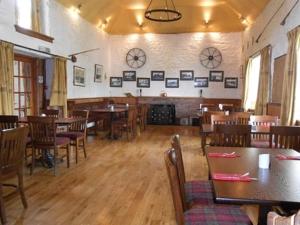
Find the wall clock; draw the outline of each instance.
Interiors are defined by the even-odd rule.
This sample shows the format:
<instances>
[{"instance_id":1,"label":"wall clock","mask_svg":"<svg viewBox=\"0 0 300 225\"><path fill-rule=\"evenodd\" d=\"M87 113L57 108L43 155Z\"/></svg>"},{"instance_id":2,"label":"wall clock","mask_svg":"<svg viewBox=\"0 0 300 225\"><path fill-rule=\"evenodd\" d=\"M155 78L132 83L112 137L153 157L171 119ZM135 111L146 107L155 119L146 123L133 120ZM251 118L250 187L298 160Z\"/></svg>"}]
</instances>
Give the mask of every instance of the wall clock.
<instances>
[{"instance_id":1,"label":"wall clock","mask_svg":"<svg viewBox=\"0 0 300 225\"><path fill-rule=\"evenodd\" d=\"M134 48L130 50L129 50L126 56L126 61L128 66L135 69L140 68L146 63L146 55L144 51L142 49L138 48Z\"/></svg>"},{"instance_id":2,"label":"wall clock","mask_svg":"<svg viewBox=\"0 0 300 225\"><path fill-rule=\"evenodd\" d=\"M209 69L214 69L218 67L221 64L222 60L222 55L220 51L216 48L212 47L208 47L208 48L203 49L201 53L200 54L200 61L203 66Z\"/></svg>"}]
</instances>

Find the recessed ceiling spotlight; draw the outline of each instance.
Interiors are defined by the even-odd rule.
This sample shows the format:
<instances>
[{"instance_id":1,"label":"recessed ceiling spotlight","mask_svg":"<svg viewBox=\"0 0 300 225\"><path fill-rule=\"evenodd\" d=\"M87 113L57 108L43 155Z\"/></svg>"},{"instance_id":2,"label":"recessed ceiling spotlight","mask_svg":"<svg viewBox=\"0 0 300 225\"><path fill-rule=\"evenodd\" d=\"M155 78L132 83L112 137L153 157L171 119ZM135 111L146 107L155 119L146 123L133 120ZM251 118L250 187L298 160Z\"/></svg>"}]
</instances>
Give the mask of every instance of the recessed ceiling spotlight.
<instances>
[{"instance_id":1,"label":"recessed ceiling spotlight","mask_svg":"<svg viewBox=\"0 0 300 225\"><path fill-rule=\"evenodd\" d=\"M242 15L240 18L241 23L246 26L250 25L249 24L248 20L244 17Z\"/></svg>"}]
</instances>

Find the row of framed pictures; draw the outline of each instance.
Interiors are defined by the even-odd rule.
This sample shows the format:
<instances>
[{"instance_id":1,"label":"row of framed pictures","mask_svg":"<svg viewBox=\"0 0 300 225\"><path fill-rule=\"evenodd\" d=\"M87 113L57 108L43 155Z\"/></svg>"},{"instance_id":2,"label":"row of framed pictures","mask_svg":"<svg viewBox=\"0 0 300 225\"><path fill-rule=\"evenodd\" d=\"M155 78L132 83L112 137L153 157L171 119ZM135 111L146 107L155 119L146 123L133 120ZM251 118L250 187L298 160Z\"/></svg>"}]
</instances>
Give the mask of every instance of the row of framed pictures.
<instances>
[{"instance_id":1,"label":"row of framed pictures","mask_svg":"<svg viewBox=\"0 0 300 225\"><path fill-rule=\"evenodd\" d=\"M84 87L85 85L85 68L80 67L78 66L74 66L73 69L73 82L74 86L80 86ZM95 82L102 82L104 74L104 72L103 65L95 64L94 81Z\"/></svg>"},{"instance_id":2,"label":"row of framed pictures","mask_svg":"<svg viewBox=\"0 0 300 225\"><path fill-rule=\"evenodd\" d=\"M208 77L195 77L194 80L194 87L197 88L204 88L209 86L209 81ZM225 77L224 87L227 88L238 88L238 78L236 77L227 77L226 79ZM168 88L179 88L179 78L166 78L165 81L165 87ZM124 78L120 77L111 77L110 80L110 87L122 87L123 85ZM137 83L137 87L142 88L150 88L150 78L138 78L136 79Z\"/></svg>"}]
</instances>

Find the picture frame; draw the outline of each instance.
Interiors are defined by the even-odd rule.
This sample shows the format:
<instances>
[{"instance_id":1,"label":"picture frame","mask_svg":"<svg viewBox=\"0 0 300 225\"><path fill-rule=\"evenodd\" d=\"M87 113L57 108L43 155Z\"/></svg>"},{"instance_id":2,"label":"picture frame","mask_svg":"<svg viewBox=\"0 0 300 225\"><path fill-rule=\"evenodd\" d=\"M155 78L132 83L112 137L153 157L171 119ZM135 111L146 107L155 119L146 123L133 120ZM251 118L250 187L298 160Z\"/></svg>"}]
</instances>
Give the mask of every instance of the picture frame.
<instances>
[{"instance_id":1,"label":"picture frame","mask_svg":"<svg viewBox=\"0 0 300 225\"><path fill-rule=\"evenodd\" d=\"M95 64L95 69L94 78L94 82L101 83L103 79L103 70L104 72L103 67L103 65Z\"/></svg>"},{"instance_id":2,"label":"picture frame","mask_svg":"<svg viewBox=\"0 0 300 225\"><path fill-rule=\"evenodd\" d=\"M209 82L208 77L195 77L194 82L194 87L197 88L202 88L207 87L209 86Z\"/></svg>"},{"instance_id":3,"label":"picture frame","mask_svg":"<svg viewBox=\"0 0 300 225\"><path fill-rule=\"evenodd\" d=\"M165 71L151 71L151 81L164 81L165 77Z\"/></svg>"},{"instance_id":4,"label":"picture frame","mask_svg":"<svg viewBox=\"0 0 300 225\"><path fill-rule=\"evenodd\" d=\"M209 81L214 82L223 82L224 80L224 71L210 71L209 74Z\"/></svg>"},{"instance_id":5,"label":"picture frame","mask_svg":"<svg viewBox=\"0 0 300 225\"><path fill-rule=\"evenodd\" d=\"M166 78L165 85L166 88L179 88L179 78Z\"/></svg>"},{"instance_id":6,"label":"picture frame","mask_svg":"<svg viewBox=\"0 0 300 225\"><path fill-rule=\"evenodd\" d=\"M122 87L123 79L122 77L110 77L110 87Z\"/></svg>"},{"instance_id":7,"label":"picture frame","mask_svg":"<svg viewBox=\"0 0 300 225\"><path fill-rule=\"evenodd\" d=\"M74 86L80 86L85 87L85 68L84 68L77 66L73 66L73 82Z\"/></svg>"},{"instance_id":8,"label":"picture frame","mask_svg":"<svg viewBox=\"0 0 300 225\"><path fill-rule=\"evenodd\" d=\"M225 77L224 87L226 88L230 88L234 89L238 88L238 78L236 77L227 77L226 79Z\"/></svg>"},{"instance_id":9,"label":"picture frame","mask_svg":"<svg viewBox=\"0 0 300 225\"><path fill-rule=\"evenodd\" d=\"M136 71L123 71L123 81L136 81Z\"/></svg>"},{"instance_id":10,"label":"picture frame","mask_svg":"<svg viewBox=\"0 0 300 225\"><path fill-rule=\"evenodd\" d=\"M192 70L180 70L180 80L186 81L190 81L194 80L194 71Z\"/></svg>"},{"instance_id":11,"label":"picture frame","mask_svg":"<svg viewBox=\"0 0 300 225\"><path fill-rule=\"evenodd\" d=\"M150 78L137 78L137 87L142 88L150 88Z\"/></svg>"}]
</instances>

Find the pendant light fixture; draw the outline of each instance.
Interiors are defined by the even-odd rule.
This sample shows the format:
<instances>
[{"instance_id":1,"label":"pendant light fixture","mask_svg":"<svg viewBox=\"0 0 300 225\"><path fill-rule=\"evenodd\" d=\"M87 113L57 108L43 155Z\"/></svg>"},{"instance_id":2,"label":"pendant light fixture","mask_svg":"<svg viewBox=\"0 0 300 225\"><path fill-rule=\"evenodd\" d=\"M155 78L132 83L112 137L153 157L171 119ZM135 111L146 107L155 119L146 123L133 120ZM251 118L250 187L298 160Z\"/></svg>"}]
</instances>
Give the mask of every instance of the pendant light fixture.
<instances>
[{"instance_id":1,"label":"pendant light fixture","mask_svg":"<svg viewBox=\"0 0 300 225\"><path fill-rule=\"evenodd\" d=\"M164 2L164 6L163 4L160 6L156 8L157 7L153 7L153 4L154 0L150 0L150 2L145 12L145 18L146 18L152 21L159 22L172 22L180 20L182 18L182 14L177 10L174 4L173 0L155 0L159 2L159 1Z\"/></svg>"}]
</instances>

